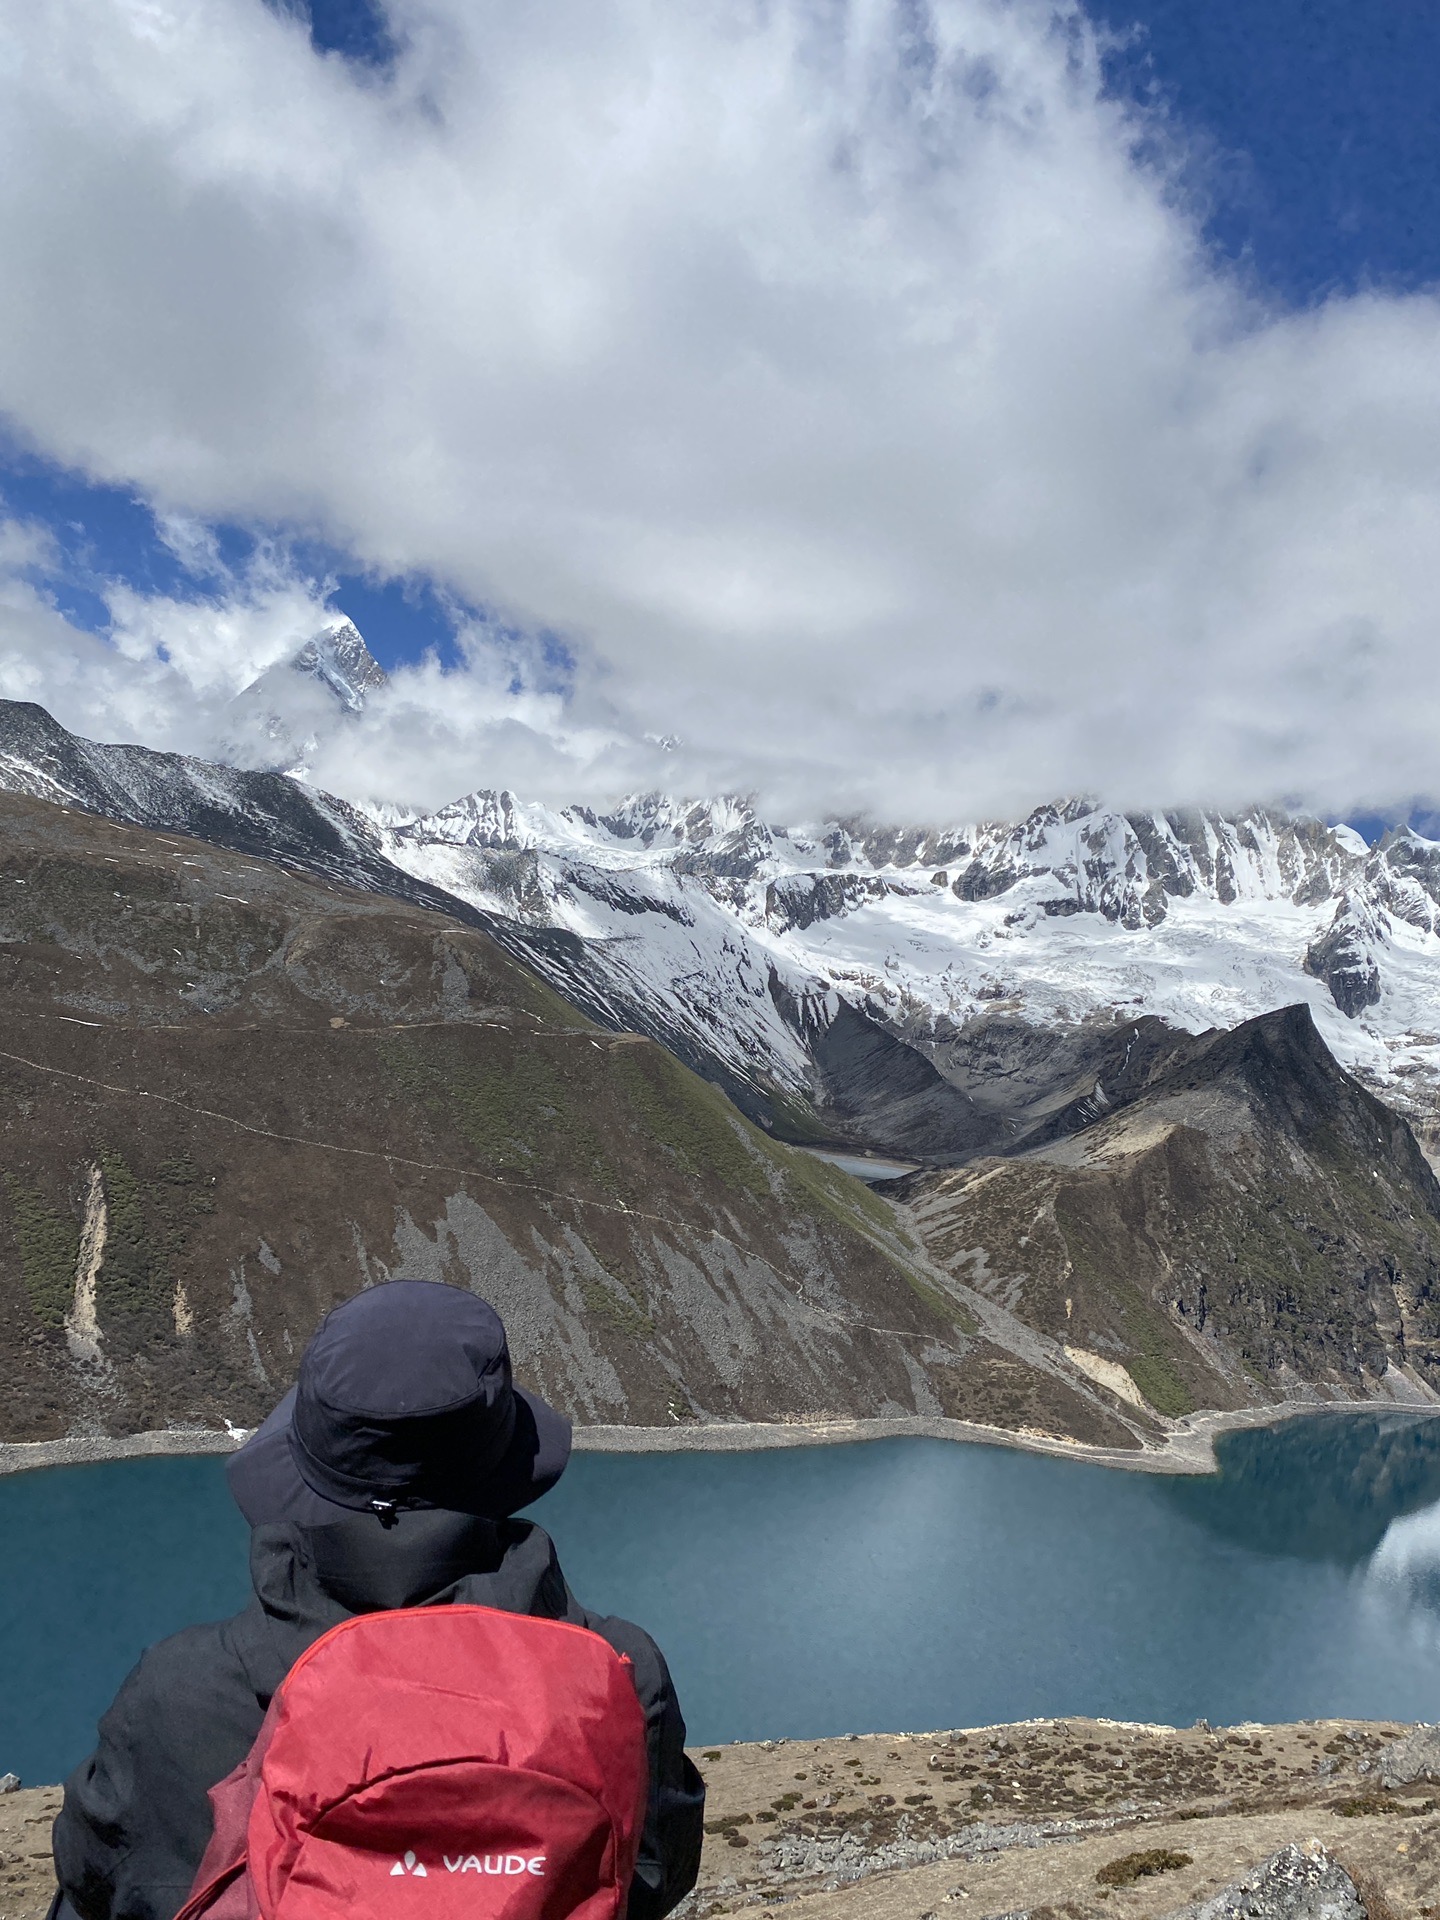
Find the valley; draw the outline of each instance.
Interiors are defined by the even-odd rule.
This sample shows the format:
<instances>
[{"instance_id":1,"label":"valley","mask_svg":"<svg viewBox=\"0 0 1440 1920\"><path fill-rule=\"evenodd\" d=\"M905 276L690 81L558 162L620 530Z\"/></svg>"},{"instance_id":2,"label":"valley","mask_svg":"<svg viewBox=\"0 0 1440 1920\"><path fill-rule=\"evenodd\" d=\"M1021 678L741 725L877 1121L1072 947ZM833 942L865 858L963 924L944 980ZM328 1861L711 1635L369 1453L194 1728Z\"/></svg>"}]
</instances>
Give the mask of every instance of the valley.
<instances>
[{"instance_id":1,"label":"valley","mask_svg":"<svg viewBox=\"0 0 1440 1920\"><path fill-rule=\"evenodd\" d=\"M739 802L688 811L650 800L606 821L479 796L425 823L352 807L273 767L248 770L79 740L36 707L0 703L0 1282L13 1332L0 1355L6 1442L252 1425L280 1393L317 1318L353 1289L402 1271L479 1287L506 1315L520 1367L584 1426L700 1429L721 1422L959 1421L980 1430L1141 1455L1167 1446L1177 1420L1336 1400L1440 1401L1440 1188L1394 1093L1423 1126L1427 1057L1413 1040L1428 977L1428 868L1409 840L1362 856L1347 829L1203 816L1145 839L1070 808L1015 833L802 836L765 829ZM1197 1031L1200 985L1160 992L1132 951L1129 1000L1059 1006L972 974L959 915L997 912L992 952L1056 956L1051 929L1094 950L1175 935L1187 913L1243 945L1267 915L1316 917L1360 872L1396 905L1380 998L1346 1014L1317 960L1300 999ZM947 1012L928 1007L900 959L842 989L791 936L891 941L935 911L950 917ZM359 640L303 669L307 700L334 700L333 676L368 671ZM868 1185L808 1148L901 1159L918 1170ZM1235 973L1250 995L1288 990L1287 951L1271 942L1265 977ZM1022 907L1066 877L1074 912Z\"/></svg>"}]
</instances>

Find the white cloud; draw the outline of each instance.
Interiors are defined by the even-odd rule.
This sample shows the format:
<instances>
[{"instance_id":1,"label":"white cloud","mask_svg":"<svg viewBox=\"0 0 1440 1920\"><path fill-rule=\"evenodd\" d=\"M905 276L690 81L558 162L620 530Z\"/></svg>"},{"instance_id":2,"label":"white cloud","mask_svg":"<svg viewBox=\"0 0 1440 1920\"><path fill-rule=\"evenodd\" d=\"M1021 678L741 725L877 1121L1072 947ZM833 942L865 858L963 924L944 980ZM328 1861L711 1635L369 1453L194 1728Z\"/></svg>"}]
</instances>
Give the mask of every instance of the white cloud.
<instances>
[{"instance_id":1,"label":"white cloud","mask_svg":"<svg viewBox=\"0 0 1440 1920\"><path fill-rule=\"evenodd\" d=\"M1010 811L1052 791L1089 787L1126 803L1289 796L1336 809L1434 791L1440 482L1440 310L1431 298L1350 298L1301 316L1262 312L1212 268L1168 182L1139 163L1136 124L1105 98L1084 17L1037 0L578 0L394 0L401 63L385 83L311 52L301 27L252 0L0 0L9 49L0 79L0 405L46 454L145 490L189 541L221 517L313 531L378 570L421 571L522 625L563 630L580 662L569 700L423 667L376 708L373 753L395 753L395 780L504 781L564 797L642 769L641 734L679 734L675 776L690 786L759 786L785 808L867 805L889 815ZM240 674L239 626L217 648L168 611L186 676ZM137 675L153 672L158 612L120 608ZM60 677L91 672L66 641Z\"/></svg>"},{"instance_id":2,"label":"white cloud","mask_svg":"<svg viewBox=\"0 0 1440 1920\"><path fill-rule=\"evenodd\" d=\"M191 598L145 595L116 582L105 588L110 624L103 635L81 630L66 619L53 600L51 581L64 575L63 561L42 527L0 520L0 698L37 701L87 738L132 741L251 766L304 765L317 784L357 799L434 805L455 796L503 762L506 778L528 791L599 793L645 785L661 758L598 720L585 725L522 638L462 624L457 634L458 665L447 669L432 655L398 669L355 717L315 680L272 669L338 616L318 586L264 549L239 575L221 566L213 544L185 534L170 543L224 578L218 592ZM264 690L247 700L238 697L259 680Z\"/></svg>"},{"instance_id":3,"label":"white cloud","mask_svg":"<svg viewBox=\"0 0 1440 1920\"><path fill-rule=\"evenodd\" d=\"M66 618L54 600L52 581L64 572L63 559L42 529L12 520L0 523L0 697L38 700L74 729L96 738L138 740L172 750L203 751L218 744L224 708L236 692L269 662L292 651L326 616L314 589L262 561L223 598L188 601L140 594L123 585L108 586L110 629L105 637L79 628Z\"/></svg>"}]
</instances>

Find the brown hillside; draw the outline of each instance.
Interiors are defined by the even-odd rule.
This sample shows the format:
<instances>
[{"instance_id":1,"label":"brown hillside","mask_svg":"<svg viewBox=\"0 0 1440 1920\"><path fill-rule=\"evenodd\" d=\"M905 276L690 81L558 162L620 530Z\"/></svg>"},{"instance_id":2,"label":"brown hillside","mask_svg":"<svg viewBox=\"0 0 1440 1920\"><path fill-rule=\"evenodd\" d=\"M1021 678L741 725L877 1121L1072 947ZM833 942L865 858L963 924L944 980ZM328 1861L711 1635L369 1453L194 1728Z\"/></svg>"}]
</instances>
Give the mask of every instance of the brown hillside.
<instances>
[{"instance_id":1,"label":"brown hillside","mask_svg":"<svg viewBox=\"0 0 1440 1920\"><path fill-rule=\"evenodd\" d=\"M1343 1072L1324 1046L1305 1007L1294 1007L1207 1037L1127 1106L1070 1136L1012 1159L976 1161L956 1172L916 1177L907 1188L913 1220L933 1258L1089 1363L1120 1365L1148 1404L1170 1417L1311 1386L1345 1396L1384 1392L1422 1400L1440 1391L1440 1189L1408 1126Z\"/></svg>"},{"instance_id":2,"label":"brown hillside","mask_svg":"<svg viewBox=\"0 0 1440 1920\"><path fill-rule=\"evenodd\" d=\"M409 905L357 893L236 853L6 794L0 797L0 1415L0 1437L12 1440L193 1422L251 1424L275 1401L321 1313L358 1287L403 1270L482 1288L504 1311L523 1372L581 1420L665 1423L675 1419L914 1409L920 1353L959 1359L966 1348L944 1294L915 1281L890 1209L854 1180L762 1136L710 1088L650 1042L595 1029L485 935Z\"/></svg>"}]
</instances>

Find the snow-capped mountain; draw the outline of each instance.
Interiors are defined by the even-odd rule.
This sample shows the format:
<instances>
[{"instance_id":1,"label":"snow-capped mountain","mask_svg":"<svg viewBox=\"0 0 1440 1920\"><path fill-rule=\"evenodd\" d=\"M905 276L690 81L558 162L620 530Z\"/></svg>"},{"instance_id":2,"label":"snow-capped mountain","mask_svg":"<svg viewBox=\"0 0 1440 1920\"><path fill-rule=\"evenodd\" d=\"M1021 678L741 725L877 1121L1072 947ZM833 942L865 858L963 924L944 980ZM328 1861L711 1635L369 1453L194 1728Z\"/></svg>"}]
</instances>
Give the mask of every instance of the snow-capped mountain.
<instances>
[{"instance_id":1,"label":"snow-capped mountain","mask_svg":"<svg viewBox=\"0 0 1440 1920\"><path fill-rule=\"evenodd\" d=\"M272 664L236 696L228 708L229 736L223 757L242 766L271 768L302 776L322 736L362 711L369 696L387 683L387 677L352 622L341 616L320 630L287 656Z\"/></svg>"},{"instance_id":2,"label":"snow-capped mountain","mask_svg":"<svg viewBox=\"0 0 1440 1920\"><path fill-rule=\"evenodd\" d=\"M651 794L606 813L528 805L508 793L478 792L430 815L386 820L383 850L409 873L513 923L575 933L617 1002L649 1009L652 1026L694 1058L717 1061L742 1081L845 1111L825 1082L890 1039L913 1049L972 1111L971 1141L958 1108L932 1153L979 1146L983 1113L1018 1124L1000 1082L1074 1090L1094 1064L1095 1099L1104 1101L1105 1037L1149 1016L1190 1035L1305 1000L1339 1060L1432 1133L1440 1082L1440 844L1397 830L1371 849L1353 829L1258 810L1233 817L1207 812L1123 815L1075 801L1039 809L1021 823L888 829L848 822L778 827L737 799L689 802ZM931 1126L937 1089L911 1072L906 1101L920 1098ZM889 1128L889 1145L906 1145L905 1126Z\"/></svg>"},{"instance_id":3,"label":"snow-capped mountain","mask_svg":"<svg viewBox=\"0 0 1440 1920\"><path fill-rule=\"evenodd\" d=\"M0 702L0 787L241 848L480 925L597 1021L650 1035L722 1086L760 1123L792 1138L829 1137L940 1164L1037 1143L1130 1099L1199 1035L1304 1001L1335 1056L1440 1148L1440 843L1394 831L1371 849L1353 830L1267 812L1121 815L1076 801L1039 809L1022 823L900 829L840 821L793 827L766 822L745 800L636 797L607 813L526 803L505 792L479 791L427 815L355 808L284 775L78 740L35 706ZM328 672L337 662L358 699L374 684L358 655L317 648L317 668L283 669L344 725L348 712Z\"/></svg>"}]
</instances>

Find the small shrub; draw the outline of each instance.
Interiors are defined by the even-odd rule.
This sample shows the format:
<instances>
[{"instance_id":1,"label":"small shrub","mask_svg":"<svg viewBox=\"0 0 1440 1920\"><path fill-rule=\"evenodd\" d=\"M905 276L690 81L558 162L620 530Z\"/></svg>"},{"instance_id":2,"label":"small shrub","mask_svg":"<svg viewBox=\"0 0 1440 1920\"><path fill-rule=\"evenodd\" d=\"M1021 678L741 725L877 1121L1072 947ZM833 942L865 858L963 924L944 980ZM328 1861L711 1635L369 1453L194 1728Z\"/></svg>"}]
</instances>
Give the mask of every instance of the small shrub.
<instances>
[{"instance_id":1,"label":"small shrub","mask_svg":"<svg viewBox=\"0 0 1440 1920\"><path fill-rule=\"evenodd\" d=\"M1192 1864L1192 1856L1174 1849L1155 1848L1128 1854L1108 1863L1100 1868L1095 1877L1098 1885L1113 1888L1129 1886L1143 1878L1178 1869Z\"/></svg>"},{"instance_id":2,"label":"small shrub","mask_svg":"<svg viewBox=\"0 0 1440 1920\"><path fill-rule=\"evenodd\" d=\"M35 1315L46 1328L62 1328L73 1299L80 1240L79 1224L46 1205L41 1194L10 1173L4 1174L4 1181L20 1256L22 1276Z\"/></svg>"},{"instance_id":3,"label":"small shrub","mask_svg":"<svg viewBox=\"0 0 1440 1920\"><path fill-rule=\"evenodd\" d=\"M1401 1810L1396 1803L1383 1793L1372 1792L1353 1797L1337 1803L1333 1810L1342 1817L1351 1818L1397 1813Z\"/></svg>"}]
</instances>

